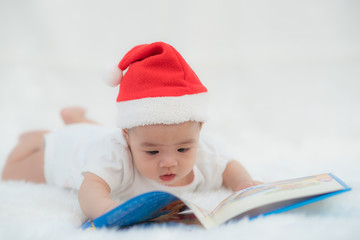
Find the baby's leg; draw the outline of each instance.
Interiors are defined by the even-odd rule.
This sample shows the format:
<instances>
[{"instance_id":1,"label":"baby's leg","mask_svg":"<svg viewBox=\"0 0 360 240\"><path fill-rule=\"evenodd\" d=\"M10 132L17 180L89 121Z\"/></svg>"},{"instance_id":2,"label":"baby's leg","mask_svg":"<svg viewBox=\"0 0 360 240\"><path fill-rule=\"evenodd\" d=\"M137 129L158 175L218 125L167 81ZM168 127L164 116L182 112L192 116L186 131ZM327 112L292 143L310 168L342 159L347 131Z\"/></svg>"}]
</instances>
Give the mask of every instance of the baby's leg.
<instances>
[{"instance_id":1,"label":"baby's leg","mask_svg":"<svg viewBox=\"0 0 360 240\"><path fill-rule=\"evenodd\" d=\"M49 132L45 130L40 130L38 131L34 131L28 132L21 134L19 138L18 143L12 151L9 156L7 162L15 162L25 158L29 156L35 152L41 150L43 147L43 135Z\"/></svg>"},{"instance_id":2,"label":"baby's leg","mask_svg":"<svg viewBox=\"0 0 360 240\"><path fill-rule=\"evenodd\" d=\"M44 168L44 150L42 149L19 161L11 163L6 163L6 164L3 170L2 177L3 180L22 180L30 182L39 183L45 183Z\"/></svg>"},{"instance_id":3,"label":"baby's leg","mask_svg":"<svg viewBox=\"0 0 360 240\"><path fill-rule=\"evenodd\" d=\"M96 122L89 119L85 117L86 111L84 108L80 107L70 107L62 109L60 113L63 120L65 124L84 123L98 124Z\"/></svg>"},{"instance_id":4,"label":"baby's leg","mask_svg":"<svg viewBox=\"0 0 360 240\"><path fill-rule=\"evenodd\" d=\"M7 160L3 169L2 178L4 180L22 180L40 183L45 182L44 171L44 164L43 135L49 131L33 131L21 135L18 143L12 151L9 156Z\"/></svg>"}]
</instances>

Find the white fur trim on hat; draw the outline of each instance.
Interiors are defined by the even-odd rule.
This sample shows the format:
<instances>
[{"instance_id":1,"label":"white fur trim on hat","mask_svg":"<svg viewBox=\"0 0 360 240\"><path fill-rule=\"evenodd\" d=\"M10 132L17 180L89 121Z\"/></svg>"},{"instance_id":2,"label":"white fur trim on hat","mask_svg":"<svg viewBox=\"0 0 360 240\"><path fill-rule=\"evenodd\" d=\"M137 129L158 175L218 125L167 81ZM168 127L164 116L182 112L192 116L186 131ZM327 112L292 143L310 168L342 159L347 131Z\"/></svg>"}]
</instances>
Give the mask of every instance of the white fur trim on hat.
<instances>
[{"instance_id":1,"label":"white fur trim on hat","mask_svg":"<svg viewBox=\"0 0 360 240\"><path fill-rule=\"evenodd\" d=\"M178 97L160 97L146 98L121 102L117 102L117 126L122 129L126 128L130 128L138 126L161 124L176 124L188 121L195 121L202 122L207 120L208 116L207 112L208 96L208 92L196 94L180 96Z\"/></svg>"}]
</instances>

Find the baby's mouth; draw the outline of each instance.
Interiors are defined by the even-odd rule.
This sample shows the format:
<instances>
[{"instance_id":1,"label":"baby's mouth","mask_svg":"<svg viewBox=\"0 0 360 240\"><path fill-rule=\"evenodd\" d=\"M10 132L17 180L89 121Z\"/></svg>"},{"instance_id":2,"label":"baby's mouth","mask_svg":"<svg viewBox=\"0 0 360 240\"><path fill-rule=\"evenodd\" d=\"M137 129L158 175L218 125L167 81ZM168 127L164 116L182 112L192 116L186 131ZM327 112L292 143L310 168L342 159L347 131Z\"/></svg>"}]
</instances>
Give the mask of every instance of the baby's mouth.
<instances>
[{"instance_id":1,"label":"baby's mouth","mask_svg":"<svg viewBox=\"0 0 360 240\"><path fill-rule=\"evenodd\" d=\"M162 181L170 181L174 179L176 175L177 174L163 174L165 175L161 175L160 178Z\"/></svg>"}]
</instances>

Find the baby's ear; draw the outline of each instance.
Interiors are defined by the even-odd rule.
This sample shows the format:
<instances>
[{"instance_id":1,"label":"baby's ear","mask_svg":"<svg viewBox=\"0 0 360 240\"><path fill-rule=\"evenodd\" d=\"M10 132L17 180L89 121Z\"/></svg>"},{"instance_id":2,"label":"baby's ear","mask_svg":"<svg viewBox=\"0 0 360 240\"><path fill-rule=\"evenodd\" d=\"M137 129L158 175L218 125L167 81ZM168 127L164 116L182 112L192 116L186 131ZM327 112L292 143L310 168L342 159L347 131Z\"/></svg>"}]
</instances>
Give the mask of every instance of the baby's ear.
<instances>
[{"instance_id":1,"label":"baby's ear","mask_svg":"<svg viewBox=\"0 0 360 240\"><path fill-rule=\"evenodd\" d=\"M122 133L124 137L128 144L129 144L129 134L128 129L122 129Z\"/></svg>"}]
</instances>

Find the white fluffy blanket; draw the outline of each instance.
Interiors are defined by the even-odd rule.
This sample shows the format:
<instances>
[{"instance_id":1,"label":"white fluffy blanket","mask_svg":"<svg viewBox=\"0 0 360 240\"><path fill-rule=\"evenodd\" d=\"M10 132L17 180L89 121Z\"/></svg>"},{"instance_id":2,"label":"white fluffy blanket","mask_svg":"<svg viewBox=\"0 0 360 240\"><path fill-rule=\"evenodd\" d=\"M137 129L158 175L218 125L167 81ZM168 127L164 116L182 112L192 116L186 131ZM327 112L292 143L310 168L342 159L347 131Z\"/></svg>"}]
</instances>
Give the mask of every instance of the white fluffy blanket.
<instances>
[{"instance_id":1,"label":"white fluffy blanket","mask_svg":"<svg viewBox=\"0 0 360 240\"><path fill-rule=\"evenodd\" d=\"M229 223L212 230L204 230L198 227L186 226L167 226L155 225L151 227L136 227L126 230L117 231L111 230L83 231L78 228L84 219L77 202L76 193L44 185L39 185L21 182L0 182L0 239L75 239L79 240L98 239L182 239L186 238L193 239L205 238L210 239L237 239L241 238L252 239L359 239L360 209L359 205L360 197L358 190L360 186L359 181L346 175L347 182L355 188L350 192L282 214L259 218L251 221L244 219ZM226 192L212 193L213 198L209 201L214 201ZM199 201L203 196L194 194L193 198Z\"/></svg>"}]
</instances>

